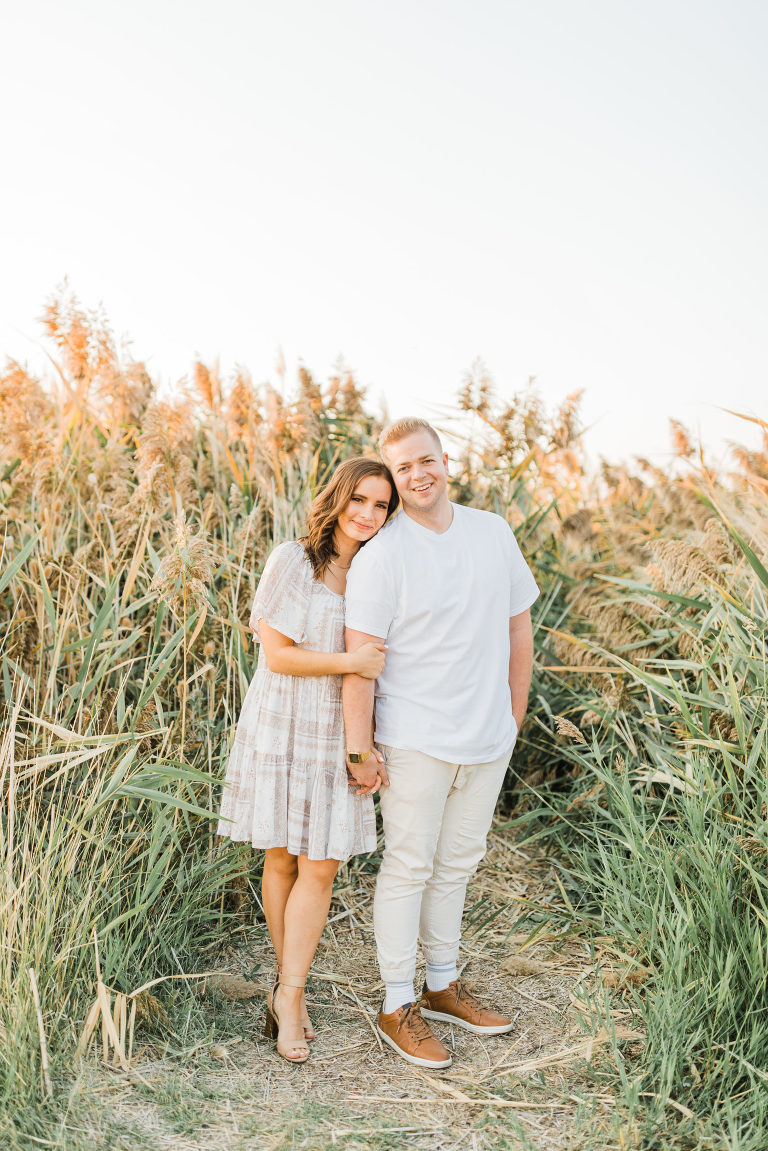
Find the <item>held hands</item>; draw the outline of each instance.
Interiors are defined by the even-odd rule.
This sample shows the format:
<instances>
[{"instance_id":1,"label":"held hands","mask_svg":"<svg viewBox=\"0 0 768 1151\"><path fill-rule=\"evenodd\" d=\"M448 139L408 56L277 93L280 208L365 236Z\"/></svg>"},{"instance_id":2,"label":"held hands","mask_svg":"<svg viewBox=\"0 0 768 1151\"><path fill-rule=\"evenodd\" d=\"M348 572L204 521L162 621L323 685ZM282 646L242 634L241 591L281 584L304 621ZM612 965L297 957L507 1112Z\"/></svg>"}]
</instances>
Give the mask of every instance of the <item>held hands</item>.
<instances>
[{"instance_id":1,"label":"held hands","mask_svg":"<svg viewBox=\"0 0 768 1151\"><path fill-rule=\"evenodd\" d=\"M385 665L385 659L386 645L382 642L367 642L354 651L349 653L350 671L366 679L376 679L381 673Z\"/></svg>"},{"instance_id":2,"label":"held hands","mask_svg":"<svg viewBox=\"0 0 768 1151\"><path fill-rule=\"evenodd\" d=\"M376 793L383 786L388 786L389 782L384 759L379 750L373 747L371 758L362 764L351 764L347 760L347 772L350 789L357 795L363 796Z\"/></svg>"}]
</instances>

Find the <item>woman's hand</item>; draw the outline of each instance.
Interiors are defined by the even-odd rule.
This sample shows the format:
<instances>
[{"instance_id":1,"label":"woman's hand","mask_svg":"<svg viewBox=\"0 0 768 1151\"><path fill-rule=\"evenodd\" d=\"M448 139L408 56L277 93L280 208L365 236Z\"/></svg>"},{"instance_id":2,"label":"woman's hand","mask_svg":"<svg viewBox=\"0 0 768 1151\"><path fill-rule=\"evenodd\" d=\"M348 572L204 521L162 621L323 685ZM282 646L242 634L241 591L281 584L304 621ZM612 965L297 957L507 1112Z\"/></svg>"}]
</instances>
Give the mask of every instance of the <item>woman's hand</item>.
<instances>
[{"instance_id":1,"label":"woman's hand","mask_svg":"<svg viewBox=\"0 0 768 1151\"><path fill-rule=\"evenodd\" d=\"M347 653L350 664L350 671L366 679L376 679L381 673L385 665L385 659L386 645L382 642L367 642L353 652Z\"/></svg>"},{"instance_id":2,"label":"woman's hand","mask_svg":"<svg viewBox=\"0 0 768 1151\"><path fill-rule=\"evenodd\" d=\"M375 794L383 786L390 786L384 758L379 749L374 747L371 758L362 765L351 765L347 761L347 773L350 790L355 794L361 796Z\"/></svg>"}]
</instances>

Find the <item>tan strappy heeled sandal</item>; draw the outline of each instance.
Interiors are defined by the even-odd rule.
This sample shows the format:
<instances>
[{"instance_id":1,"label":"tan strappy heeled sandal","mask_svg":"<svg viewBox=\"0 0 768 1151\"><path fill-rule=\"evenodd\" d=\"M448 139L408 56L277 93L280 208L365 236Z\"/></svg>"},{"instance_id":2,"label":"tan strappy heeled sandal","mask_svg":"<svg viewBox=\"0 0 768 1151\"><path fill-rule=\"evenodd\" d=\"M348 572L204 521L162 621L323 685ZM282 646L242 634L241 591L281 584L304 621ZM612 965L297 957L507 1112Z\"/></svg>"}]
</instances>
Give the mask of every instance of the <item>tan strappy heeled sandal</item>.
<instances>
[{"instance_id":1,"label":"tan strappy heeled sandal","mask_svg":"<svg viewBox=\"0 0 768 1151\"><path fill-rule=\"evenodd\" d=\"M264 1033L266 1038L276 1040L277 1051L286 1061L296 1064L306 1062L310 1054L302 1027L301 1035L295 1034L287 1034L285 1028L281 1027L279 1016L275 1008L275 998L277 991L280 986L299 988L303 989L306 983L306 978L287 976L281 973L267 1002L267 1008ZM305 1055L293 1056L288 1053L294 1051L306 1051Z\"/></svg>"},{"instance_id":2,"label":"tan strappy heeled sandal","mask_svg":"<svg viewBox=\"0 0 768 1151\"><path fill-rule=\"evenodd\" d=\"M306 1040L310 1042L316 1038L316 1032L308 1013L305 1001L303 1007L303 1014L302 1023L304 1031L304 1036ZM277 985L281 971L280 963L275 962L274 966L275 978L275 986Z\"/></svg>"}]
</instances>

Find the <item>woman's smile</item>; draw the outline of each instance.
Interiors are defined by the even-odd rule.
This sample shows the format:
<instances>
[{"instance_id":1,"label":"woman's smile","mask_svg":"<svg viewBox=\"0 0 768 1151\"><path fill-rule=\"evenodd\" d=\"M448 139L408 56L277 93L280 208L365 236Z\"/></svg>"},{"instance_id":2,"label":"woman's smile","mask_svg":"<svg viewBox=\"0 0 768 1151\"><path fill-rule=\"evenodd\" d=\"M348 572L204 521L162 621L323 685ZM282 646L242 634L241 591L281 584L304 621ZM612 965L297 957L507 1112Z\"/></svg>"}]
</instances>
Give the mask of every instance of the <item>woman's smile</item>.
<instances>
[{"instance_id":1,"label":"woman's smile","mask_svg":"<svg viewBox=\"0 0 768 1151\"><path fill-rule=\"evenodd\" d=\"M345 537L358 543L368 541L386 521L391 490L390 485L382 476L366 476L357 485L346 508L339 513L336 528L336 537Z\"/></svg>"}]
</instances>

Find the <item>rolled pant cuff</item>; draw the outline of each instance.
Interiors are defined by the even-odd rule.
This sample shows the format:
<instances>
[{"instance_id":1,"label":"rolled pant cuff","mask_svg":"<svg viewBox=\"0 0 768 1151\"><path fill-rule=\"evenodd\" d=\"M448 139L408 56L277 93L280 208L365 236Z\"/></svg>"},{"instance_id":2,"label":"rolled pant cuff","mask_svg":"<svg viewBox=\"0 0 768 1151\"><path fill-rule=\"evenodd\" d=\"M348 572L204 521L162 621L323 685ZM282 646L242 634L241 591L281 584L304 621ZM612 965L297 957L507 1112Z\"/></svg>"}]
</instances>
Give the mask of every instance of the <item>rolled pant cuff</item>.
<instances>
[{"instance_id":1,"label":"rolled pant cuff","mask_svg":"<svg viewBox=\"0 0 768 1151\"><path fill-rule=\"evenodd\" d=\"M416 968L416 964L408 967L388 968L380 967L381 980L385 983L401 983L412 982L415 980Z\"/></svg>"},{"instance_id":2,"label":"rolled pant cuff","mask_svg":"<svg viewBox=\"0 0 768 1151\"><path fill-rule=\"evenodd\" d=\"M459 951L458 944L455 948L439 950L427 947L422 944L422 950L425 961L431 965L442 965L452 963L458 963Z\"/></svg>"}]
</instances>

